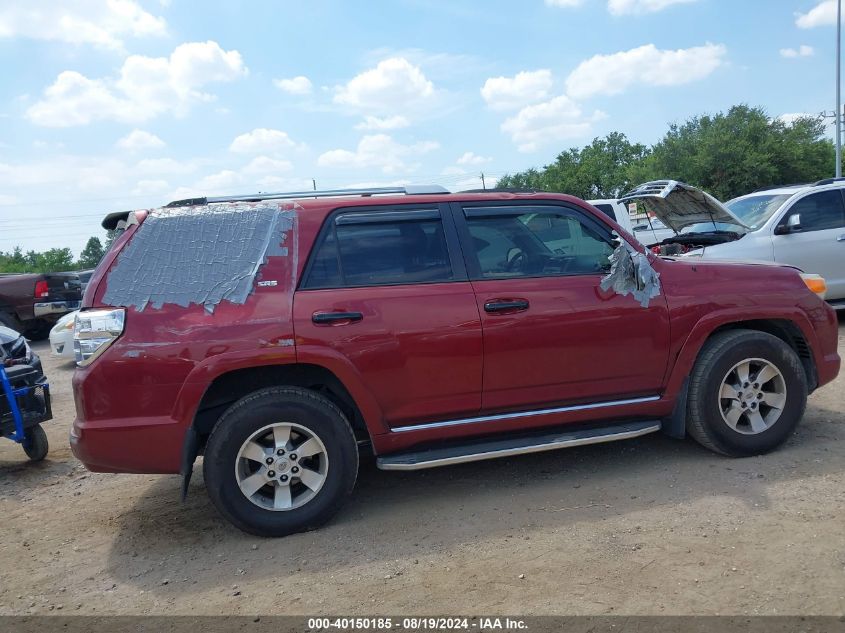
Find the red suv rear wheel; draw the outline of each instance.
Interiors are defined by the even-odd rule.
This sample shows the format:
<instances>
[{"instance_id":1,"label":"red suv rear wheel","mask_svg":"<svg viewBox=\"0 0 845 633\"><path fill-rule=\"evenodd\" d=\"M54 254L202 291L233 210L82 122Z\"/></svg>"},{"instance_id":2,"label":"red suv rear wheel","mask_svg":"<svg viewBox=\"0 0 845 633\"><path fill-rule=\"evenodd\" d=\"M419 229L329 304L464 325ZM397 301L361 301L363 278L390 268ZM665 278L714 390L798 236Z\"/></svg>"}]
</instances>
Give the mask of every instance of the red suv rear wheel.
<instances>
[{"instance_id":1,"label":"red suv rear wheel","mask_svg":"<svg viewBox=\"0 0 845 633\"><path fill-rule=\"evenodd\" d=\"M203 465L206 484L210 498L221 514L242 530L261 536L279 536L315 528L332 517L354 487L358 468L357 445L351 427L342 413L331 401L309 390L291 387L263 389L244 397L229 408L219 420L208 440Z\"/></svg>"}]
</instances>

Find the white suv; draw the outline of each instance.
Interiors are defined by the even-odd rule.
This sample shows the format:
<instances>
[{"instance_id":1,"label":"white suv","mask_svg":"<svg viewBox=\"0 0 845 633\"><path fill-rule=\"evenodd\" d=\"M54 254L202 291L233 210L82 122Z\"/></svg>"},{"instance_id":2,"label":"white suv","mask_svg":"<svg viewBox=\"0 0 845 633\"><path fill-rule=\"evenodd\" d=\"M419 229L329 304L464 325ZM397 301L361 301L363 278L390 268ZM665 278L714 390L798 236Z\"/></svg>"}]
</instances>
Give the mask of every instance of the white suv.
<instances>
[{"instance_id":1,"label":"white suv","mask_svg":"<svg viewBox=\"0 0 845 633\"><path fill-rule=\"evenodd\" d=\"M821 275L826 282L828 302L837 309L845 309L845 179L828 179L809 185L786 186L762 190L736 198L724 204L695 188L676 181L655 181L641 185L621 199L640 202L677 233L676 238L669 240L690 249L683 254L689 257L701 257L707 259L762 260L795 266L805 272Z\"/></svg>"},{"instance_id":2,"label":"white suv","mask_svg":"<svg viewBox=\"0 0 845 633\"><path fill-rule=\"evenodd\" d=\"M651 221L633 225L627 205L616 199L600 199L598 200L590 200L589 203L615 221L644 245L649 247L660 243L663 239L674 236L674 232L656 219Z\"/></svg>"}]
</instances>

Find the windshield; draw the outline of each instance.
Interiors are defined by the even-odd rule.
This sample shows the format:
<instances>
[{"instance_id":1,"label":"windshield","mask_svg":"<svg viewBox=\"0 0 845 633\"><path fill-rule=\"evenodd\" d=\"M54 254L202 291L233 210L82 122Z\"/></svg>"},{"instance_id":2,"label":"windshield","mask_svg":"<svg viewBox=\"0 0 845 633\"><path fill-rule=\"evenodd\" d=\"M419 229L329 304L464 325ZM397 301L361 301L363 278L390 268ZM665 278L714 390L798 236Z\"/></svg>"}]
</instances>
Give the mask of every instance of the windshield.
<instances>
[{"instance_id":1,"label":"windshield","mask_svg":"<svg viewBox=\"0 0 845 633\"><path fill-rule=\"evenodd\" d=\"M742 233L746 230L734 223L714 222L704 222L700 223L696 223L683 228L679 234L697 233L726 232Z\"/></svg>"},{"instance_id":2,"label":"windshield","mask_svg":"<svg viewBox=\"0 0 845 633\"><path fill-rule=\"evenodd\" d=\"M793 194L771 194L769 195L758 195L735 199L726 203L727 208L745 224L753 230L758 228L768 220L768 218Z\"/></svg>"}]
</instances>

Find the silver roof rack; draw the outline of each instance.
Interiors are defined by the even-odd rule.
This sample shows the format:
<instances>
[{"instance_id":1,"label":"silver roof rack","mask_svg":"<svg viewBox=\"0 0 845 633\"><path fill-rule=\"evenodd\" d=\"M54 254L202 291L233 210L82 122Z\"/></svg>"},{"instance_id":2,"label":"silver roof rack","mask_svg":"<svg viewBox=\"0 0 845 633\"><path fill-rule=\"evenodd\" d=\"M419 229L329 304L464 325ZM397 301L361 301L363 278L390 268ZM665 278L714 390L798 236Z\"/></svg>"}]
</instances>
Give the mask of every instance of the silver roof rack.
<instances>
[{"instance_id":1,"label":"silver roof rack","mask_svg":"<svg viewBox=\"0 0 845 633\"><path fill-rule=\"evenodd\" d=\"M174 201L169 203L165 207L178 207L202 205L211 203L234 202L249 202L267 200L317 198L349 196L404 195L449 194L448 190L438 185L409 185L400 187L359 188L271 193L260 193L244 195L193 198Z\"/></svg>"}]
</instances>

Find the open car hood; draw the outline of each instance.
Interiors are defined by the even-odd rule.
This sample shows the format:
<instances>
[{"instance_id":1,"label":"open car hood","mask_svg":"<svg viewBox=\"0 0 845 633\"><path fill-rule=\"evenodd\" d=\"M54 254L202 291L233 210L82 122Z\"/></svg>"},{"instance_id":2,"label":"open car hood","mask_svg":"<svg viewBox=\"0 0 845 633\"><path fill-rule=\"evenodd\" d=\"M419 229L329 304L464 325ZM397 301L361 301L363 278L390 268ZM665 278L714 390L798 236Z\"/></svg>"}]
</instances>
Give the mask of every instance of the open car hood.
<instances>
[{"instance_id":1,"label":"open car hood","mask_svg":"<svg viewBox=\"0 0 845 633\"><path fill-rule=\"evenodd\" d=\"M738 233L745 233L750 229L726 207L715 198L703 191L681 182L672 180L660 180L643 183L620 198L621 203L640 202L645 206L647 211L657 217L667 226L678 233L686 227L699 223L708 223L715 222L736 225Z\"/></svg>"}]
</instances>

